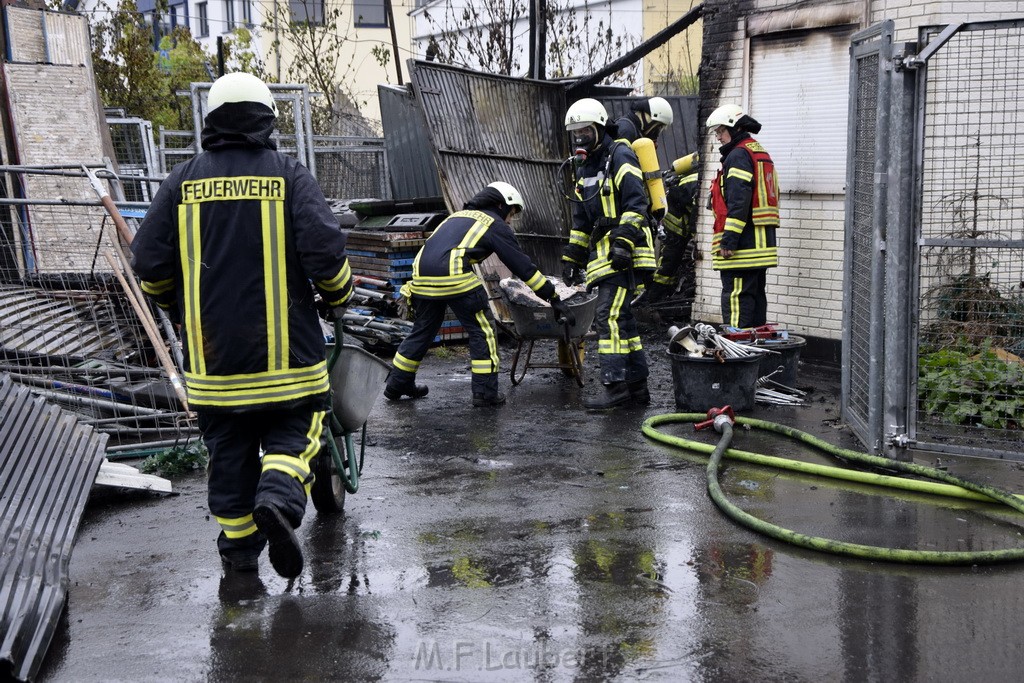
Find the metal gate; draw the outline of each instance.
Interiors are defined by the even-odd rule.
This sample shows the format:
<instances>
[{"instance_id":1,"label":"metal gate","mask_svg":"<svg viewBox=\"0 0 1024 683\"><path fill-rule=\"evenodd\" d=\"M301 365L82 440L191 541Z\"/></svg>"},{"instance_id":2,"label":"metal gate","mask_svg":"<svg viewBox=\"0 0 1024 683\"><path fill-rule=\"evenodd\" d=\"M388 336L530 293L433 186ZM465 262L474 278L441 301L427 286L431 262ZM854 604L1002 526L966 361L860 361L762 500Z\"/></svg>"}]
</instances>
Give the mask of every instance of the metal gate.
<instances>
[{"instance_id":1,"label":"metal gate","mask_svg":"<svg viewBox=\"0 0 1024 683\"><path fill-rule=\"evenodd\" d=\"M849 149L847 178L843 364L843 416L867 447L905 460L909 449L1024 460L1024 182L1024 118L1018 104L1024 92L1024 20L923 27L917 43L893 44L891 21L854 35L852 44Z\"/></svg>"},{"instance_id":2,"label":"metal gate","mask_svg":"<svg viewBox=\"0 0 1024 683\"><path fill-rule=\"evenodd\" d=\"M893 23L889 21L853 35L851 50L850 101L846 206L844 314L842 380L842 409L844 418L868 447L877 450L881 442L882 350L882 296L885 291L883 253L878 247L884 239L884 189L875 185L887 157L887 127L879 123L888 117L888 96L890 73L886 68L891 59Z\"/></svg>"},{"instance_id":3,"label":"metal gate","mask_svg":"<svg viewBox=\"0 0 1024 683\"><path fill-rule=\"evenodd\" d=\"M1024 459L1024 184L1024 118L1020 104L1024 95L1024 24L1024 20L924 27L920 31L921 54L917 94L919 115L916 144L918 151L917 261L919 273L914 386L909 435L920 449Z\"/></svg>"}]
</instances>

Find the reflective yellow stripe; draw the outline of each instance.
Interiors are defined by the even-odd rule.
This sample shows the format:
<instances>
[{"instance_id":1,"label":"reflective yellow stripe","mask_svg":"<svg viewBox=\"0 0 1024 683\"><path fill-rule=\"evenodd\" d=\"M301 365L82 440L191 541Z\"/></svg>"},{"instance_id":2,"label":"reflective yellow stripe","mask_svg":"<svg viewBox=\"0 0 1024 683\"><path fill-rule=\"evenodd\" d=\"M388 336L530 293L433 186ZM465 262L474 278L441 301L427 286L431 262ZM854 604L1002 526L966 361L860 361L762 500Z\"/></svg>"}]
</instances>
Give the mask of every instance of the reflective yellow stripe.
<instances>
[{"instance_id":1,"label":"reflective yellow stripe","mask_svg":"<svg viewBox=\"0 0 1024 683\"><path fill-rule=\"evenodd\" d=\"M184 290L185 318L189 350L189 366L194 373L205 374L206 366L203 348L202 324L200 306L200 280L202 259L200 237L200 206L196 204L180 204L178 208L179 238L179 247Z\"/></svg>"},{"instance_id":2,"label":"reflective yellow stripe","mask_svg":"<svg viewBox=\"0 0 1024 683\"><path fill-rule=\"evenodd\" d=\"M682 219L671 214L666 214L663 220L663 225L667 231L668 231L681 236L685 236L682 229Z\"/></svg>"},{"instance_id":3,"label":"reflective yellow stripe","mask_svg":"<svg viewBox=\"0 0 1024 683\"><path fill-rule=\"evenodd\" d=\"M311 380L326 375L326 361L321 361L311 366L285 369L274 371L228 375L202 375L195 373L185 372L186 381L191 385L201 389L248 389L266 387L276 384Z\"/></svg>"},{"instance_id":4,"label":"reflective yellow stripe","mask_svg":"<svg viewBox=\"0 0 1024 683\"><path fill-rule=\"evenodd\" d=\"M493 361L490 359L484 359L480 360L471 360L471 372L474 374L492 374L496 371L493 366Z\"/></svg>"},{"instance_id":5,"label":"reflective yellow stripe","mask_svg":"<svg viewBox=\"0 0 1024 683\"><path fill-rule=\"evenodd\" d=\"M257 528L254 522L251 513L242 517L237 518L215 517L215 519L220 526L227 538L233 539L244 538L256 532Z\"/></svg>"},{"instance_id":6,"label":"reflective yellow stripe","mask_svg":"<svg viewBox=\"0 0 1024 683\"><path fill-rule=\"evenodd\" d=\"M589 235L584 232L576 230L571 230L570 232L569 239L570 243L576 245L583 247L587 247L589 244Z\"/></svg>"},{"instance_id":7,"label":"reflective yellow stripe","mask_svg":"<svg viewBox=\"0 0 1024 683\"><path fill-rule=\"evenodd\" d=\"M547 279L537 270L525 283L534 291L538 291L547 283Z\"/></svg>"},{"instance_id":8,"label":"reflective yellow stripe","mask_svg":"<svg viewBox=\"0 0 1024 683\"><path fill-rule=\"evenodd\" d=\"M722 258L719 253L713 253L713 270L725 270L774 267L778 265L777 248L770 247L763 249L748 249L735 252L733 256L727 259Z\"/></svg>"},{"instance_id":9,"label":"reflective yellow stripe","mask_svg":"<svg viewBox=\"0 0 1024 683\"><path fill-rule=\"evenodd\" d=\"M404 356L398 353L396 353L393 359L393 366L397 369L412 373L416 373L422 361L415 361Z\"/></svg>"},{"instance_id":10,"label":"reflective yellow stripe","mask_svg":"<svg viewBox=\"0 0 1024 683\"><path fill-rule=\"evenodd\" d=\"M481 212L475 211L463 211L460 215L474 218L476 222L470 227L457 247L452 250L449 257L449 273L457 274L462 272L461 265L467 251L475 247L493 222L493 218Z\"/></svg>"},{"instance_id":11,"label":"reflective yellow stripe","mask_svg":"<svg viewBox=\"0 0 1024 683\"><path fill-rule=\"evenodd\" d=\"M628 175L632 175L638 178L642 181L643 179L643 174L639 168L631 164L623 164L618 170L615 179L615 187L621 187L623 178Z\"/></svg>"},{"instance_id":12,"label":"reflective yellow stripe","mask_svg":"<svg viewBox=\"0 0 1024 683\"><path fill-rule=\"evenodd\" d=\"M143 291L150 295L158 295L166 292L172 289L174 285L174 279L172 278L158 281L151 281L141 280L141 286Z\"/></svg>"},{"instance_id":13,"label":"reflective yellow stripe","mask_svg":"<svg viewBox=\"0 0 1024 683\"><path fill-rule=\"evenodd\" d=\"M611 304L608 317L609 333L608 339L599 339L598 350L598 354L618 354L625 353L627 348L623 343L621 337L618 319L626 297L626 289L621 287L616 287L616 291Z\"/></svg>"},{"instance_id":14,"label":"reflective yellow stripe","mask_svg":"<svg viewBox=\"0 0 1024 683\"><path fill-rule=\"evenodd\" d=\"M307 444L303 451L299 454L299 458L308 465L312 459L320 451L321 445L321 437L323 432L324 422L326 411L315 411L312 416L311 423L306 435Z\"/></svg>"},{"instance_id":15,"label":"reflective yellow stripe","mask_svg":"<svg viewBox=\"0 0 1024 683\"><path fill-rule=\"evenodd\" d=\"M750 182L753 178L753 173L734 167L729 170L729 171L726 177L729 178L737 178L743 181Z\"/></svg>"},{"instance_id":16,"label":"reflective yellow stripe","mask_svg":"<svg viewBox=\"0 0 1024 683\"><path fill-rule=\"evenodd\" d=\"M287 288L283 202L261 201L261 223L263 243L264 290L266 311L267 347L268 370L272 371L287 368L289 355Z\"/></svg>"},{"instance_id":17,"label":"reflective yellow stripe","mask_svg":"<svg viewBox=\"0 0 1024 683\"><path fill-rule=\"evenodd\" d=\"M310 478L311 471L308 463L297 457L281 454L265 454L262 463L262 470L264 473L270 471L280 471L293 477L303 484Z\"/></svg>"},{"instance_id":18,"label":"reflective yellow stripe","mask_svg":"<svg viewBox=\"0 0 1024 683\"><path fill-rule=\"evenodd\" d=\"M639 351L643 349L640 337L634 337L626 340L625 342L629 352Z\"/></svg>"},{"instance_id":19,"label":"reflective yellow stripe","mask_svg":"<svg viewBox=\"0 0 1024 683\"><path fill-rule=\"evenodd\" d=\"M190 403L198 405L228 407L242 405L255 405L282 402L327 393L329 386L326 363L322 361L315 366L275 372L259 373L254 375L214 376L198 376L192 373L186 373L186 384Z\"/></svg>"},{"instance_id":20,"label":"reflective yellow stripe","mask_svg":"<svg viewBox=\"0 0 1024 683\"><path fill-rule=\"evenodd\" d=\"M657 273L653 277L653 281L658 284L670 285L674 282L674 278L669 276L665 276Z\"/></svg>"},{"instance_id":21,"label":"reflective yellow stripe","mask_svg":"<svg viewBox=\"0 0 1024 683\"><path fill-rule=\"evenodd\" d=\"M468 273L455 284L450 284L444 285L427 282L418 281L414 279L409 285L410 293L430 298L442 298L466 293L482 286L478 278L472 273ZM429 278L423 278L420 280L425 280Z\"/></svg>"},{"instance_id":22,"label":"reflective yellow stripe","mask_svg":"<svg viewBox=\"0 0 1024 683\"><path fill-rule=\"evenodd\" d=\"M475 318L478 324L484 332L490 358L490 373L494 373L498 372L499 366L499 359L496 339L492 325L486 315L485 311L476 311ZM482 368L479 371L476 366L477 361L473 361L472 372L479 374L485 372Z\"/></svg>"},{"instance_id":23,"label":"reflective yellow stripe","mask_svg":"<svg viewBox=\"0 0 1024 683\"><path fill-rule=\"evenodd\" d=\"M337 275L329 280L316 282L318 286L326 291L333 292L339 291L346 287L351 278L351 270L347 258L343 264Z\"/></svg>"},{"instance_id":24,"label":"reflective yellow stripe","mask_svg":"<svg viewBox=\"0 0 1024 683\"><path fill-rule=\"evenodd\" d=\"M725 222L724 229L731 232L742 233L745 226L744 220L739 218L727 218Z\"/></svg>"},{"instance_id":25,"label":"reflective yellow stripe","mask_svg":"<svg viewBox=\"0 0 1024 683\"><path fill-rule=\"evenodd\" d=\"M730 317L728 324L733 327L739 327L740 316L739 303L739 296L742 290L742 278L734 278L732 291L730 293Z\"/></svg>"}]
</instances>

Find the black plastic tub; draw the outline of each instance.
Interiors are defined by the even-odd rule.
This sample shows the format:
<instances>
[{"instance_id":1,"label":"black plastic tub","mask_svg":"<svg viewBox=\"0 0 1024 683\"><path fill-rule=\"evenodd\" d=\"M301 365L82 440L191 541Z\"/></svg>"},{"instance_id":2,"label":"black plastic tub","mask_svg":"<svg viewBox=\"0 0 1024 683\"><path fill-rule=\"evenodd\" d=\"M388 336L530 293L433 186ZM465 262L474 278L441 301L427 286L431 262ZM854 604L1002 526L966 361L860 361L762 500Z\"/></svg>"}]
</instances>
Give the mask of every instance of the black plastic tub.
<instances>
[{"instance_id":1,"label":"black plastic tub","mask_svg":"<svg viewBox=\"0 0 1024 683\"><path fill-rule=\"evenodd\" d=\"M731 406L734 411L744 411L753 409L756 383L758 376L760 358L755 355L744 358L726 359L723 363L714 358L694 357L684 354L668 352L671 359L675 401L677 410L681 412L705 412L713 407Z\"/></svg>"},{"instance_id":2,"label":"black plastic tub","mask_svg":"<svg viewBox=\"0 0 1024 683\"><path fill-rule=\"evenodd\" d=\"M782 366L783 371L771 376L771 380L787 386L795 386L798 374L800 351L807 343L805 338L790 334L787 339L769 340L760 341L757 345L767 349L778 351L780 354L762 354L759 369L759 377L767 376Z\"/></svg>"}]
</instances>

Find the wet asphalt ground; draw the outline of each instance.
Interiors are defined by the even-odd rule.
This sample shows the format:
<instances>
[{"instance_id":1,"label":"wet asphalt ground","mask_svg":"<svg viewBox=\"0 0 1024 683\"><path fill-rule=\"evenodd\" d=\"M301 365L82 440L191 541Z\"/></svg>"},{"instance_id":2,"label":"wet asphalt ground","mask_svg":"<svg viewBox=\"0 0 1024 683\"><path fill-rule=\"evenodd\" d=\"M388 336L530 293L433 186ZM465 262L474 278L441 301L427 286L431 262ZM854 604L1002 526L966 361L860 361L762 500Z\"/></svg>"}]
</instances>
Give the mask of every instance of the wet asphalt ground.
<instances>
[{"instance_id":1,"label":"wet asphalt ground","mask_svg":"<svg viewBox=\"0 0 1024 683\"><path fill-rule=\"evenodd\" d=\"M175 480L176 496L96 491L88 506L71 562L67 605L39 681L242 681L347 680L564 681L605 680L732 681L1020 681L1024 658L1019 626L1024 608L1024 565L933 567L853 560L789 546L738 526L719 511L706 493L705 458L648 440L639 428L648 416L675 411L670 367L661 337L644 337L652 364L652 406L594 415L582 411L580 397L596 389L596 357L586 359L588 385L582 389L556 369L531 369L518 387L508 383L509 346L502 348L507 406L475 410L470 404L468 359L462 347L427 356L420 377L431 389L423 401L375 404L361 488L340 516L318 515L311 505L300 532L307 568L292 584L274 574L264 553L258 575L225 573L214 550L218 526L207 514L204 475L198 473ZM1024 546L1020 517L991 505L855 485L730 462L722 476L723 489L744 510L805 533L871 544L951 550ZM802 365L797 385L812 390L805 407L757 407L747 415L797 427L838 445L860 448L838 417L839 370ZM944 460L951 472L1024 491L1020 467L1003 461ZM739 429L733 447L830 464L836 461L780 438ZM554 343L539 342L537 352L550 354Z\"/></svg>"}]
</instances>

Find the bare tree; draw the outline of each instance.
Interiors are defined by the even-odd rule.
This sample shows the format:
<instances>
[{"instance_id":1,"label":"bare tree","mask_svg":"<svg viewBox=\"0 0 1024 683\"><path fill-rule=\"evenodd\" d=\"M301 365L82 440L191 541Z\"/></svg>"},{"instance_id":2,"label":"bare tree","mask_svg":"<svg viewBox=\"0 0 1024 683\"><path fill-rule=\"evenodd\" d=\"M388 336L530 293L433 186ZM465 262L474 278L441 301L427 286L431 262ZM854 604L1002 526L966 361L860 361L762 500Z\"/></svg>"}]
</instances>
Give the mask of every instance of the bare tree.
<instances>
[{"instance_id":1,"label":"bare tree","mask_svg":"<svg viewBox=\"0 0 1024 683\"><path fill-rule=\"evenodd\" d=\"M433 31L427 53L440 62L507 75L522 74L525 70L527 21L529 14L528 0L493 0L487 3L456 4L453 0L448 0L424 11L424 17ZM615 30L612 25L610 9L593 9L588 1L574 8L568 0L556 0L548 3L544 18L548 40L546 47L546 71L549 76L559 78L591 73L638 44L635 36ZM609 80L622 83L631 83L636 73L635 64Z\"/></svg>"},{"instance_id":2,"label":"bare tree","mask_svg":"<svg viewBox=\"0 0 1024 683\"><path fill-rule=\"evenodd\" d=\"M306 84L321 96L311 101L313 128L317 134L352 134L355 127L365 131L369 126L359 112L360 102L347 84L352 82L353 66L343 59L345 42L349 41L350 24L344 17L341 2L324 0L293 0L277 3L262 24L263 32L275 36L271 49L278 51L287 46L289 56L285 78L289 82Z\"/></svg>"}]
</instances>

